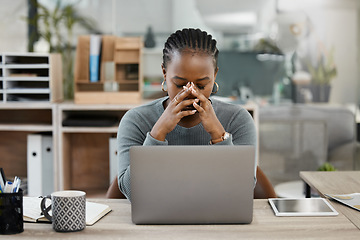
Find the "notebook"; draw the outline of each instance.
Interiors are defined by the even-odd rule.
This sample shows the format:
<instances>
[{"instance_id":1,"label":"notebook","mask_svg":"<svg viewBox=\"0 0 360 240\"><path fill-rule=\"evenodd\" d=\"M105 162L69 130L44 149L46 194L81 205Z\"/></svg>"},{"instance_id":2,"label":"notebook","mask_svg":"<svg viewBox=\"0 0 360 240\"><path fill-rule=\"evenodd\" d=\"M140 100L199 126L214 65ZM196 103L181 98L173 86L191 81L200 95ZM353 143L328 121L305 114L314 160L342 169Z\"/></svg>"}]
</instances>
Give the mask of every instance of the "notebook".
<instances>
[{"instance_id":1,"label":"notebook","mask_svg":"<svg viewBox=\"0 0 360 240\"><path fill-rule=\"evenodd\" d=\"M41 214L40 204L42 200L42 198L34 197L23 197L23 220L29 222L49 222L49 221L45 216ZM86 226L90 226L94 224L100 219L104 216L111 211L111 209L108 205L97 203L86 201ZM45 200L48 201L50 206L51 201L49 199ZM50 210L50 214L51 216L51 212Z\"/></svg>"},{"instance_id":2,"label":"notebook","mask_svg":"<svg viewBox=\"0 0 360 240\"><path fill-rule=\"evenodd\" d=\"M251 223L253 212L253 202L255 155L255 146L132 146L130 150L131 198L132 220L134 224L228 224Z\"/></svg>"},{"instance_id":3,"label":"notebook","mask_svg":"<svg viewBox=\"0 0 360 240\"><path fill-rule=\"evenodd\" d=\"M327 197L333 200L335 200L347 206L356 210L360 211L360 193L351 193L349 194L323 194Z\"/></svg>"}]
</instances>

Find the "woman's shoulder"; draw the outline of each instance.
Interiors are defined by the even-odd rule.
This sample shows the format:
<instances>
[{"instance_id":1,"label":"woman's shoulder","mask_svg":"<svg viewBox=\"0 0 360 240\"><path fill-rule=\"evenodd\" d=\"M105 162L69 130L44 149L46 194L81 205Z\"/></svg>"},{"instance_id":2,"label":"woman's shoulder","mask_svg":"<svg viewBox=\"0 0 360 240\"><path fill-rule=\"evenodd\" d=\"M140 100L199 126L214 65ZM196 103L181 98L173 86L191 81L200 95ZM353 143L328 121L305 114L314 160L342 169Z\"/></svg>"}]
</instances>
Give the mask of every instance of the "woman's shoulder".
<instances>
[{"instance_id":1,"label":"woman's shoulder","mask_svg":"<svg viewBox=\"0 0 360 240\"><path fill-rule=\"evenodd\" d=\"M230 102L226 102L220 99L216 98L211 98L211 101L215 111L217 112L226 113L233 113L231 114L237 113L235 114L243 113L247 113L248 111L239 104L232 103Z\"/></svg>"}]
</instances>

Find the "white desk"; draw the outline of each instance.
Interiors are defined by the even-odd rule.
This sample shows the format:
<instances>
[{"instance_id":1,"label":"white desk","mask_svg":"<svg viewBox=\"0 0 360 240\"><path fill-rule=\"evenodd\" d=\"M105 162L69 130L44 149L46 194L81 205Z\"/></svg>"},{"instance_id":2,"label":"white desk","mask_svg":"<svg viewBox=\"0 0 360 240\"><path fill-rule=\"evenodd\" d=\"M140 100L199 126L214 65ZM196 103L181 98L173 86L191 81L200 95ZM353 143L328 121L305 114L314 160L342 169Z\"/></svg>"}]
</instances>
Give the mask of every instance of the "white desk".
<instances>
[{"instance_id":1,"label":"white desk","mask_svg":"<svg viewBox=\"0 0 360 240\"><path fill-rule=\"evenodd\" d=\"M321 238L332 239L360 239L360 232L343 214L333 217L276 217L267 201L268 200L254 200L254 215L252 224L240 225L134 225L131 221L131 208L130 204L127 200L107 199L100 199L96 201L107 204L114 210L94 225L85 227L87 228L81 232L67 233L59 233L52 230L51 224L29 223L24 223L24 232L20 234L5 236L5 239L14 239L18 238L29 239L84 239L89 240L94 239L98 240L113 239L181 239L287 239L317 239Z\"/></svg>"}]
</instances>

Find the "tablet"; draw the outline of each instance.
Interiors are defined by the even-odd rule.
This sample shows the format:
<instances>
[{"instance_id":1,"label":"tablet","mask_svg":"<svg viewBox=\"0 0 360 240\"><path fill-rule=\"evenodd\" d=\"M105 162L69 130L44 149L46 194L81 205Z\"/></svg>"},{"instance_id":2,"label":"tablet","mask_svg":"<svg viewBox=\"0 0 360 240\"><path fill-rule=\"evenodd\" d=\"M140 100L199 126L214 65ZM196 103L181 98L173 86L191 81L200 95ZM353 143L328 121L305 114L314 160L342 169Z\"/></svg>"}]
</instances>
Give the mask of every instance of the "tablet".
<instances>
[{"instance_id":1,"label":"tablet","mask_svg":"<svg viewBox=\"0 0 360 240\"><path fill-rule=\"evenodd\" d=\"M328 201L323 198L295 198L297 199L291 198L268 198L269 202L276 216L335 216L339 214L328 202Z\"/></svg>"}]
</instances>

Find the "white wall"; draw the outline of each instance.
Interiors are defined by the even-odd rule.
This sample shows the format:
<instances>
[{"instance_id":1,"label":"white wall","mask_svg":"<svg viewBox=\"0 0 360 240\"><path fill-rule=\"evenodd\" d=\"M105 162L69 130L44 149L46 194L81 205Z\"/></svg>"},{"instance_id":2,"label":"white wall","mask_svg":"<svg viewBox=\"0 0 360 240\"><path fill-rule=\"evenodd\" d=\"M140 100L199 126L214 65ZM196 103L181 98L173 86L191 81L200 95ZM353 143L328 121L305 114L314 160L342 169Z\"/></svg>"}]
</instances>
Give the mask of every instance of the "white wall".
<instances>
[{"instance_id":1,"label":"white wall","mask_svg":"<svg viewBox=\"0 0 360 240\"><path fill-rule=\"evenodd\" d=\"M0 5L0 52L22 52L27 51L27 22L22 18L27 16L27 10L28 12L27 4L27 0L1 0Z\"/></svg>"},{"instance_id":2,"label":"white wall","mask_svg":"<svg viewBox=\"0 0 360 240\"><path fill-rule=\"evenodd\" d=\"M313 21L319 31L320 38L321 36L328 50L333 46L335 47L334 57L338 72L337 76L331 83L332 88L330 98L330 102L339 103L355 103L357 100L357 95L359 91L358 80L359 82L358 68L359 64L357 55L359 46L358 44L357 35L359 30L359 26L357 22L358 13L357 9L340 8L338 9L325 9L321 15L317 14L316 11L308 12Z\"/></svg>"},{"instance_id":3,"label":"white wall","mask_svg":"<svg viewBox=\"0 0 360 240\"><path fill-rule=\"evenodd\" d=\"M330 102L335 103L356 103L360 104L360 77L359 66L360 46L359 42L360 26L359 16L360 1L354 0L335 1L331 0L326 1L322 0L295 0L291 1L281 0L279 2L280 10L285 11L304 11L309 17L314 25L318 38L329 51L332 46L335 50L334 55L335 63L337 67L337 77L331 82L332 88L330 98Z\"/></svg>"}]
</instances>

